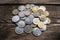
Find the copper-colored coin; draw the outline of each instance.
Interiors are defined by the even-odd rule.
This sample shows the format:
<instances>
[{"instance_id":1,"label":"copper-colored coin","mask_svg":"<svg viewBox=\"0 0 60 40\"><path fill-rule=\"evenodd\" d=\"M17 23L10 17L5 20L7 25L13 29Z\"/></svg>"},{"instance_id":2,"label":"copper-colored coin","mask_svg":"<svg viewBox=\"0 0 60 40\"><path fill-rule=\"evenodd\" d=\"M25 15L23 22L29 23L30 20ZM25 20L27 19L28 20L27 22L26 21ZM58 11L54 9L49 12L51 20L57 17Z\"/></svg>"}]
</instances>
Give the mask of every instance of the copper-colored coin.
<instances>
[{"instance_id":1,"label":"copper-colored coin","mask_svg":"<svg viewBox=\"0 0 60 40\"><path fill-rule=\"evenodd\" d=\"M17 9L15 9L11 12L15 15L19 13L19 10Z\"/></svg>"},{"instance_id":2,"label":"copper-colored coin","mask_svg":"<svg viewBox=\"0 0 60 40\"><path fill-rule=\"evenodd\" d=\"M44 27L44 23L43 22L39 22L38 25L39 28L43 28Z\"/></svg>"},{"instance_id":3,"label":"copper-colored coin","mask_svg":"<svg viewBox=\"0 0 60 40\"><path fill-rule=\"evenodd\" d=\"M34 6L33 8L32 6L32 11L35 12L36 12L40 9L38 9L39 7L38 6Z\"/></svg>"}]
</instances>

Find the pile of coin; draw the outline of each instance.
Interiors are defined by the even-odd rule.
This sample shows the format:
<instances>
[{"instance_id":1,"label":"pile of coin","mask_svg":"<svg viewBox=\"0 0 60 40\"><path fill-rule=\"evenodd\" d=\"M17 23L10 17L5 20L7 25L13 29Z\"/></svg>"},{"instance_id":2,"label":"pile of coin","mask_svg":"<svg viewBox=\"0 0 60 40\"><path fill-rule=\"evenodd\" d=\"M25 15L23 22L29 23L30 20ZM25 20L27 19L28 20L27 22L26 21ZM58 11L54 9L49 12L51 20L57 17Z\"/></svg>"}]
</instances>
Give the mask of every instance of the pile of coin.
<instances>
[{"instance_id":1,"label":"pile of coin","mask_svg":"<svg viewBox=\"0 0 60 40\"><path fill-rule=\"evenodd\" d=\"M45 6L39 6L32 4L29 4L25 5L21 5L17 8L19 9L14 9L12 12L14 16L12 18L12 22L15 22L17 26L15 29L16 34L20 34L24 33L24 32L29 34L30 33L31 33L36 36L40 36L42 33L42 31L45 31L47 27L46 26L46 25L51 23L51 20L47 17L49 16L49 12L47 11Z\"/></svg>"}]
</instances>

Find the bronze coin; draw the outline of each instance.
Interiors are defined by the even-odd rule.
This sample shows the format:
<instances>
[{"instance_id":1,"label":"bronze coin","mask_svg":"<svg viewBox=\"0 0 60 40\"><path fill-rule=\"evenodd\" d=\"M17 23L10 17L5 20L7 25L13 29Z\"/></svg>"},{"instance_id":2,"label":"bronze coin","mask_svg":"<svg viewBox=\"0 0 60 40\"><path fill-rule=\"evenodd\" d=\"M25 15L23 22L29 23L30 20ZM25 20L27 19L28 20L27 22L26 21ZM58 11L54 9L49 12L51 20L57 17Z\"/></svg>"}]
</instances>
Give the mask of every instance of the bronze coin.
<instances>
[{"instance_id":1,"label":"bronze coin","mask_svg":"<svg viewBox=\"0 0 60 40\"><path fill-rule=\"evenodd\" d=\"M17 9L15 9L11 12L15 15L17 15L19 12L19 10Z\"/></svg>"}]
</instances>

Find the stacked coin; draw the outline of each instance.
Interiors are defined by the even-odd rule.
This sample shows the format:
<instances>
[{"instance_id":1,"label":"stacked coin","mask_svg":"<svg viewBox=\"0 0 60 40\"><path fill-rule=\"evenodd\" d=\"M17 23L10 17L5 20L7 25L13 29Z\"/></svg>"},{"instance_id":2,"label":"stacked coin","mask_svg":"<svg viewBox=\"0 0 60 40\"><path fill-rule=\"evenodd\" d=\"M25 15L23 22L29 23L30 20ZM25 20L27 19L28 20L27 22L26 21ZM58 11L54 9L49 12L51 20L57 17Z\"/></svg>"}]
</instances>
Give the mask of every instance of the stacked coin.
<instances>
[{"instance_id":1,"label":"stacked coin","mask_svg":"<svg viewBox=\"0 0 60 40\"><path fill-rule=\"evenodd\" d=\"M15 9L11 12L15 15L12 17L12 22L15 22L17 26L15 29L15 31L17 34L21 34L24 33L24 32L30 34L28 33L33 33L33 35L38 36L40 36L43 30L44 32L47 28L46 25L51 23L51 20L47 17L49 16L49 12L47 11L45 6L37 6L33 4L28 4L26 5L21 5L17 8L19 9Z\"/></svg>"}]
</instances>

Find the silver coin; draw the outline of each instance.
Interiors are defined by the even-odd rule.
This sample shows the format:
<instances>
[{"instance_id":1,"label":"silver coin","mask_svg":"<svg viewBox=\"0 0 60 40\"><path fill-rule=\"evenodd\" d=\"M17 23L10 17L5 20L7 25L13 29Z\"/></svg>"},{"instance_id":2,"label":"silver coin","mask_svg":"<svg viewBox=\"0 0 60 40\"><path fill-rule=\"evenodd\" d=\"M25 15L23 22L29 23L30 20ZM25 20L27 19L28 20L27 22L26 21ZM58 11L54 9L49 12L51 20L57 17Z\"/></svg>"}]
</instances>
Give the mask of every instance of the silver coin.
<instances>
[{"instance_id":1,"label":"silver coin","mask_svg":"<svg viewBox=\"0 0 60 40\"><path fill-rule=\"evenodd\" d=\"M25 12L23 10L21 13L20 11L18 15L21 17L24 17L25 16Z\"/></svg>"},{"instance_id":2,"label":"silver coin","mask_svg":"<svg viewBox=\"0 0 60 40\"><path fill-rule=\"evenodd\" d=\"M23 5L22 5L17 8L21 11L25 10L25 6Z\"/></svg>"},{"instance_id":3,"label":"silver coin","mask_svg":"<svg viewBox=\"0 0 60 40\"><path fill-rule=\"evenodd\" d=\"M17 23L18 27L25 27L25 22L24 21L20 21Z\"/></svg>"},{"instance_id":4,"label":"silver coin","mask_svg":"<svg viewBox=\"0 0 60 40\"><path fill-rule=\"evenodd\" d=\"M33 21L29 18L26 18L25 21L26 24L31 24L32 22Z\"/></svg>"},{"instance_id":5,"label":"silver coin","mask_svg":"<svg viewBox=\"0 0 60 40\"><path fill-rule=\"evenodd\" d=\"M12 21L15 22L19 21L19 19L20 19L18 15L12 17Z\"/></svg>"},{"instance_id":6,"label":"silver coin","mask_svg":"<svg viewBox=\"0 0 60 40\"><path fill-rule=\"evenodd\" d=\"M47 24L48 22L48 20L46 20L42 23Z\"/></svg>"},{"instance_id":7,"label":"silver coin","mask_svg":"<svg viewBox=\"0 0 60 40\"><path fill-rule=\"evenodd\" d=\"M30 17L29 18L33 21L34 17L32 14L28 16Z\"/></svg>"},{"instance_id":8,"label":"silver coin","mask_svg":"<svg viewBox=\"0 0 60 40\"><path fill-rule=\"evenodd\" d=\"M36 5L33 4L29 4L33 7Z\"/></svg>"},{"instance_id":9,"label":"silver coin","mask_svg":"<svg viewBox=\"0 0 60 40\"><path fill-rule=\"evenodd\" d=\"M31 33L33 29L31 26L32 25L26 25L24 29L25 32L27 33Z\"/></svg>"},{"instance_id":10,"label":"silver coin","mask_svg":"<svg viewBox=\"0 0 60 40\"><path fill-rule=\"evenodd\" d=\"M41 32L39 28L34 28L33 30L33 34L36 36L40 36L41 34Z\"/></svg>"},{"instance_id":11,"label":"silver coin","mask_svg":"<svg viewBox=\"0 0 60 40\"><path fill-rule=\"evenodd\" d=\"M42 9L44 12L46 9L46 7L44 6L40 6L39 9Z\"/></svg>"},{"instance_id":12,"label":"silver coin","mask_svg":"<svg viewBox=\"0 0 60 40\"><path fill-rule=\"evenodd\" d=\"M16 26L15 31L17 34L21 34L24 33L24 29L22 28L17 27Z\"/></svg>"}]
</instances>

